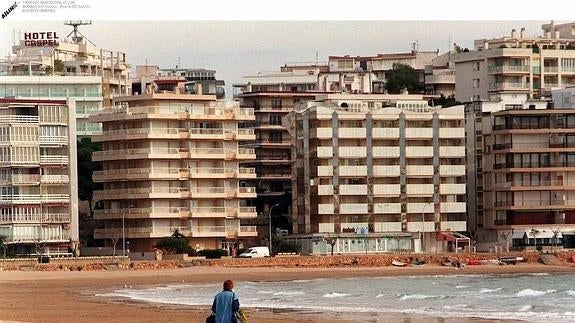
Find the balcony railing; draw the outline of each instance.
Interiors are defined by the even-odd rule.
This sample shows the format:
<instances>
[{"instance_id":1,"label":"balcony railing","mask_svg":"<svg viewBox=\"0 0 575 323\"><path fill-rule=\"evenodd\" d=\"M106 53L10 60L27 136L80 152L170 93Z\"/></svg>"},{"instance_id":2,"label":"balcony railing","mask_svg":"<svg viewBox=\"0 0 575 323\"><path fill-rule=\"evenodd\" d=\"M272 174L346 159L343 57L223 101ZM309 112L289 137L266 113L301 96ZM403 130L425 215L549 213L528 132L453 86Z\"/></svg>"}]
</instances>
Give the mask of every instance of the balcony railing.
<instances>
[{"instance_id":1,"label":"balcony railing","mask_svg":"<svg viewBox=\"0 0 575 323\"><path fill-rule=\"evenodd\" d=\"M529 84L521 82L505 82L501 83L490 83L489 86L489 90L528 90L529 88Z\"/></svg>"},{"instance_id":2,"label":"balcony railing","mask_svg":"<svg viewBox=\"0 0 575 323\"><path fill-rule=\"evenodd\" d=\"M0 124L18 124L22 123L29 124L39 123L39 117L37 116L29 116L7 115L0 115Z\"/></svg>"},{"instance_id":3,"label":"balcony railing","mask_svg":"<svg viewBox=\"0 0 575 323\"><path fill-rule=\"evenodd\" d=\"M488 71L492 73L498 73L517 72L523 72L528 73L530 69L530 65L499 65L497 66L490 66L488 67Z\"/></svg>"},{"instance_id":4,"label":"balcony railing","mask_svg":"<svg viewBox=\"0 0 575 323\"><path fill-rule=\"evenodd\" d=\"M68 164L69 162L69 158L68 156L60 155L41 155L40 158L40 164Z\"/></svg>"}]
</instances>

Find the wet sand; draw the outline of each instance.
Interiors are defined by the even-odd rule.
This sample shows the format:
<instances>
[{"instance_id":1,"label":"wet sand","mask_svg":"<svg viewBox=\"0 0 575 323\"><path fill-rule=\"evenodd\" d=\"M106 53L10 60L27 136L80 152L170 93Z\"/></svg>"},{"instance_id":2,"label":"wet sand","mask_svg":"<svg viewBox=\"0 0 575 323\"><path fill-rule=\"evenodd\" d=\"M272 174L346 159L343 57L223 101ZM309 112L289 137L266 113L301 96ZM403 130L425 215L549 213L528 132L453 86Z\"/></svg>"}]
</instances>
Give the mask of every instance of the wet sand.
<instances>
[{"instance_id":1,"label":"wet sand","mask_svg":"<svg viewBox=\"0 0 575 323\"><path fill-rule=\"evenodd\" d=\"M93 295L123 288L125 285L140 288L148 286L181 283L206 283L221 282L226 279L233 279L239 284L243 281L272 281L301 279L424 275L476 274L547 273L564 272L575 273L575 267L565 266L547 266L539 264L519 264L515 266L471 266L461 270L449 267L433 266L398 268L394 267L372 268L235 268L213 267L193 267L159 270L71 272L47 272L25 271L0 272L0 289L3 300L0 309L0 322L12 321L21 322L98 322L204 322L210 310L205 308L146 303L99 297ZM382 317L376 314L329 313L280 311L251 309L246 309L250 316L250 322L267 322L271 323L288 322L298 323L341 322L389 322L416 323L443 322L447 323L464 322L492 322L492 320L449 318L414 317L399 315Z\"/></svg>"}]
</instances>

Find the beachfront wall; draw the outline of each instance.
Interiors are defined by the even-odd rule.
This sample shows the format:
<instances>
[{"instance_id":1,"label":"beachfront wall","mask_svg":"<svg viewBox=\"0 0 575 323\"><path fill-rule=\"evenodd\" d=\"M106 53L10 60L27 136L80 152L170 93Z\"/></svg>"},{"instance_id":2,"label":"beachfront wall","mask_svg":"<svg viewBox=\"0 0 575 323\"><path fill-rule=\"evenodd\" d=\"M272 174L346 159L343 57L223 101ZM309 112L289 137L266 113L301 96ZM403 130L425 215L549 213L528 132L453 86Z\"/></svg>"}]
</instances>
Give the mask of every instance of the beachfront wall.
<instances>
[{"instance_id":1,"label":"beachfront wall","mask_svg":"<svg viewBox=\"0 0 575 323\"><path fill-rule=\"evenodd\" d=\"M329 240L338 236L337 248L339 253L376 252L395 250L420 251L447 251L453 243L434 243L438 232L466 232L464 113L463 106L444 108L429 107L422 95L369 95L329 94L321 96L315 101L300 105L283 120L292 137L292 188L293 232L297 235L319 235ZM312 253L322 253L323 242L314 241L311 247L303 248ZM387 242L395 239L407 241L402 244Z\"/></svg>"}]
</instances>

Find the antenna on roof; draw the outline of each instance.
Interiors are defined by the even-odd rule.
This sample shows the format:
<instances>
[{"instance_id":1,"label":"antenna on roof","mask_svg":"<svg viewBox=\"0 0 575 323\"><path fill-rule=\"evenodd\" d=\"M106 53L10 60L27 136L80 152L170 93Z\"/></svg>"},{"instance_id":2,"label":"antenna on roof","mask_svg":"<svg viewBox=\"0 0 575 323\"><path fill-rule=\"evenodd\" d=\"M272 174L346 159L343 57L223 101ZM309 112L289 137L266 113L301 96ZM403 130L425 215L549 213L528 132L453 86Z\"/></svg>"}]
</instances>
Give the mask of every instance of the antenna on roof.
<instances>
[{"instance_id":1,"label":"antenna on roof","mask_svg":"<svg viewBox=\"0 0 575 323\"><path fill-rule=\"evenodd\" d=\"M73 30L66 36L65 40L69 40L68 39L72 34L72 42L76 44L81 44L84 39L89 42L93 45L95 46L95 44L88 39L81 33L79 32L78 27L82 25L91 25L92 23L90 19L90 21L74 20L69 20L64 23L65 25L72 26Z\"/></svg>"},{"instance_id":2,"label":"antenna on roof","mask_svg":"<svg viewBox=\"0 0 575 323\"><path fill-rule=\"evenodd\" d=\"M316 52L316 66L318 66L319 62L319 55L317 50Z\"/></svg>"}]
</instances>

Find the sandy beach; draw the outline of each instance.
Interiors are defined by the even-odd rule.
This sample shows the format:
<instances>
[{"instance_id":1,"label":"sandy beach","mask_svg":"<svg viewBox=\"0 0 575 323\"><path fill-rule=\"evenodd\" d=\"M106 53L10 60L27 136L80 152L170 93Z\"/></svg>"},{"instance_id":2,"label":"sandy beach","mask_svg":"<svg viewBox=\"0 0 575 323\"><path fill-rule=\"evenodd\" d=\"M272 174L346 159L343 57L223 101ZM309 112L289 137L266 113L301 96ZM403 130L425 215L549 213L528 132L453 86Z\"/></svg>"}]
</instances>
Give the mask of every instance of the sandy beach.
<instances>
[{"instance_id":1,"label":"sandy beach","mask_svg":"<svg viewBox=\"0 0 575 323\"><path fill-rule=\"evenodd\" d=\"M471 266L461 270L449 267L432 266L401 268L390 267L378 268L237 268L211 267L193 267L159 270L70 272L50 272L22 271L0 272L0 289L4 295L3 304L0 308L0 321L33 322L185 322L203 322L210 310L203 308L163 305L110 299L93 295L122 288L126 285L136 287L181 283L204 283L221 282L226 279L234 279L239 285L243 281L268 281L323 278L369 277L389 276L471 274L547 273L575 273L575 267L565 266L547 266L539 264L519 264L515 266ZM297 312L248 309L250 316L250 322L292 322L297 323L310 322L348 322L352 320L366 322L480 322L485 321L480 319L441 319L403 316L380 318L366 314L359 318L346 314Z\"/></svg>"}]
</instances>

